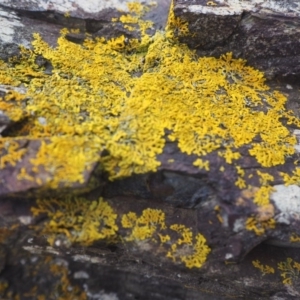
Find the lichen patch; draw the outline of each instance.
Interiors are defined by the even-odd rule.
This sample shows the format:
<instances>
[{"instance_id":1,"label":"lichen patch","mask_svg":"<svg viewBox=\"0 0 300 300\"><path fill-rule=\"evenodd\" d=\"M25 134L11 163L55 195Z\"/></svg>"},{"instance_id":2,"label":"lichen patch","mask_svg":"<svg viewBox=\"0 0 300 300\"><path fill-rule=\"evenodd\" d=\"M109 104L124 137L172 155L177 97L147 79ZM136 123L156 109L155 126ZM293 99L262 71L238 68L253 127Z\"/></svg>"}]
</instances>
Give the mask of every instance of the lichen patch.
<instances>
[{"instance_id":1,"label":"lichen patch","mask_svg":"<svg viewBox=\"0 0 300 300\"><path fill-rule=\"evenodd\" d=\"M138 6L130 5L128 14L123 21L137 26L142 33L142 39L129 40L123 36L109 40L100 37L95 40L87 39L83 45L74 44L64 37L68 30L63 30L55 48L51 48L38 34L34 35L33 50L22 49L22 60L7 63L1 62L0 69L0 81L17 86L24 84L28 91L19 101L17 96L0 100L1 110L17 119L22 119L21 110L29 117L25 128L20 130L19 135L25 135L27 139L48 139L47 143L43 142L36 158L31 161L34 167L43 167L55 178L48 182L51 188L57 187L64 173L66 184L83 181L83 173L94 163L100 163L112 180L157 170L160 164L156 157L163 151L165 144L165 131L169 132L168 139L177 143L181 151L198 157L194 165L209 171L209 164L202 157L216 150L230 164L235 163L240 157L239 149L246 145L250 153L264 168L284 164L287 157L295 153L296 138L280 120L284 117L291 123L299 125L299 120L289 111L285 110L286 96L276 91L272 92L266 84L263 73L249 66L241 59L234 59L231 53L223 54L220 58L208 57L199 57L185 45L181 44L167 32L158 32L152 37L147 34L147 29L152 24L138 20L143 9ZM51 74L35 63L36 59L42 55L52 66ZM8 154L1 166L14 163L17 151ZM245 182L242 174L235 184L241 188L245 188ZM11 137L1 138L1 145L11 141ZM103 157L99 156L104 149L109 154ZM177 21L177 26L188 26ZM267 202L257 198L257 202Z\"/></svg>"}]
</instances>

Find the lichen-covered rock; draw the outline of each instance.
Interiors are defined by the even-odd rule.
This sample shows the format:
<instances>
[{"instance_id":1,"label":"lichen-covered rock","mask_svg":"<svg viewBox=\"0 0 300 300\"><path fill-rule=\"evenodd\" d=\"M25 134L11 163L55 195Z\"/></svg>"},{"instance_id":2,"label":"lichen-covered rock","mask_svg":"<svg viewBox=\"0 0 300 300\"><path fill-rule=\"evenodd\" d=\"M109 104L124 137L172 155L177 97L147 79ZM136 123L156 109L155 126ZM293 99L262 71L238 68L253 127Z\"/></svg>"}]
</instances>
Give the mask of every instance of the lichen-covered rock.
<instances>
[{"instance_id":1,"label":"lichen-covered rock","mask_svg":"<svg viewBox=\"0 0 300 300\"><path fill-rule=\"evenodd\" d=\"M161 0L158 6L152 0L140 1L134 1L129 9L128 5L131 1L116 0L114 1L86 1L82 0L70 1L21 1L0 0L1 9L0 18L2 25L0 31L0 58L5 60L17 54L18 54L18 45L23 45L30 48L33 33L38 33L51 45L55 45L61 29L66 27L77 31L75 32L70 32L67 37L70 40L77 43L82 43L87 36L113 38L122 35L132 38L136 38L142 36L137 29L136 22L133 18L125 20L130 9L139 14L145 7L145 19L153 21L152 26L148 31L154 33L156 29L162 29L165 25L169 7L170 0ZM139 4L144 3L143 8ZM123 21L119 19L123 15ZM152 8L149 12L149 7Z\"/></svg>"},{"instance_id":2,"label":"lichen-covered rock","mask_svg":"<svg viewBox=\"0 0 300 300\"><path fill-rule=\"evenodd\" d=\"M0 230L1 243L0 254L2 264L0 268L1 295L3 299L25 294L55 299L54 295L68 299L93 299L93 296L106 294L117 299L131 299L138 296L146 299L152 293L151 299L186 299L187 295L192 299L229 299L234 296L238 299L252 298L261 299L275 299L280 296L284 299L299 295L299 270L300 258L298 248L282 248L264 244L258 245L238 263L232 261L232 255L239 252L243 244L239 230L233 235L223 227L219 209L188 210L175 208L164 204L123 197L117 197L106 201L102 199L91 201L83 198L54 199L40 199L36 204L32 201L22 202L15 200L8 201L0 200L1 215L0 222L7 225ZM247 238L245 244L254 242L253 235ZM227 233L231 239L227 242L225 237ZM90 244L91 238L95 238L94 243ZM223 256L226 252L225 264Z\"/></svg>"},{"instance_id":3,"label":"lichen-covered rock","mask_svg":"<svg viewBox=\"0 0 300 300\"><path fill-rule=\"evenodd\" d=\"M126 2L126 12L116 11L118 1L95 2L95 11L90 11L89 2L63 2L48 2L2 1L6 12L19 20L28 34L15 54L5 53L0 63L0 131L0 255L6 263L0 264L0 294L3 299L33 294L41 299L64 298L79 299L110 298L131 299L135 297L158 299L199 299L203 290L222 296L274 298L299 294L298 281L300 258L297 249L300 240L299 205L299 131L300 119L297 111L298 87L291 84L266 84L263 73L253 68L242 59L235 59L231 53L224 53L219 57L200 57L177 39L189 34L191 24L175 15L179 4L170 13L166 29L154 32L167 14L165 0L156 5ZM224 28L228 27L227 38L240 21L230 23L226 16L221 23ZM17 269L31 279L26 286L22 278L11 278ZM236 2L228 17L239 13L240 2ZM10 45L17 43L15 32L11 31L13 39L6 42ZM288 247L284 252L277 247L262 242ZM211 36L221 43L222 35ZM218 6L210 0L205 6ZM158 276L168 279L162 283ZM115 6L109 8L102 3Z\"/></svg>"},{"instance_id":4,"label":"lichen-covered rock","mask_svg":"<svg viewBox=\"0 0 300 300\"><path fill-rule=\"evenodd\" d=\"M288 78L295 76L299 76L300 71L299 64L300 55L299 46L300 27L299 23L300 9L298 1L279 1L273 0L265 1L249 0L251 1L220 0L208 1L204 0L190 1L174 0L174 7L173 9L176 19L173 23L173 30L180 40L197 49L201 55L209 55L218 56L223 53L228 51L232 51L236 57L246 58L250 64L264 71L269 78L279 77Z\"/></svg>"}]
</instances>

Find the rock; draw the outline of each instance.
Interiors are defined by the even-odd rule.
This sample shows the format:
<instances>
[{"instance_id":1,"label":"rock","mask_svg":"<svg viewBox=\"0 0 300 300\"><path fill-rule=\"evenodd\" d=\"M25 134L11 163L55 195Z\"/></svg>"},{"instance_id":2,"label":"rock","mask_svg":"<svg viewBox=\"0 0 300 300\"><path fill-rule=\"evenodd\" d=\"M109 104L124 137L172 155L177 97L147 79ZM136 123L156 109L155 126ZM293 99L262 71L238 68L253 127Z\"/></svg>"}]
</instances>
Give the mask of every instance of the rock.
<instances>
[{"instance_id":1,"label":"rock","mask_svg":"<svg viewBox=\"0 0 300 300\"><path fill-rule=\"evenodd\" d=\"M278 247L264 244L257 245L240 263L232 263L231 258L232 253L239 252L242 245L238 232L227 242L223 236L226 232L225 228L216 229L216 224L221 224L217 217L218 211L214 213L210 212L180 209L153 202L117 197L108 201L118 215L119 232L126 239L108 243L99 241L89 246L68 244L63 234L56 235L53 246L49 246L47 241L52 235L46 213L43 218L34 219L29 209L36 208L37 204L16 199L8 201L0 200L2 219L12 229L1 229L1 262L5 261L1 268L0 278L4 285L1 291L3 298L13 294L20 295L31 291L35 285L34 295L51 295L56 286L60 286L58 293L62 297L71 292L73 299L80 296L89 299L94 295L108 294L119 299L131 299L132 295L147 298L150 292L152 299L186 299L187 294L192 299L226 299L234 296L238 299L256 297L256 299L269 299L278 296L289 299L291 295L299 295L297 270L300 259L298 249ZM166 234L172 225L180 223L191 227L193 231L197 228L209 238L207 242L210 246L214 245L203 268L187 268L180 264L180 256L189 255L189 246L183 247L178 244L178 256L173 259L164 255L170 244L158 242L160 237L153 235L154 240L134 241L126 240L131 234L129 228L123 228L119 220L131 210L136 211L139 218L143 211L148 211L152 207L156 211L160 209L166 213L166 229L158 228L156 223L152 223L155 229ZM51 222L61 221L63 208L57 201L57 215ZM54 203L44 201L43 203L55 212ZM69 204L76 210L76 202L74 198ZM170 240L178 238L174 229ZM183 245L185 239L189 239L189 235L182 236ZM253 243L253 236L244 243ZM44 279L36 285L37 278ZM40 210L43 205L41 201L38 205ZM231 247L223 247L222 242ZM29 222L24 223L26 215ZM223 256L226 252L226 264ZM16 278L16 273L23 274ZM84 216L85 208L81 207ZM164 283L160 282L163 275ZM141 223L141 228L146 225ZM48 231L44 231L47 225ZM95 213L94 217L100 216Z\"/></svg>"},{"instance_id":2,"label":"rock","mask_svg":"<svg viewBox=\"0 0 300 300\"><path fill-rule=\"evenodd\" d=\"M21 110L23 109L13 109L14 104L13 101L8 101L8 103L7 103L10 107L9 111L5 105L6 110L1 110L1 106L0 109L0 135L1 137L1 133L11 126L11 125L21 121L25 118L26 114L26 113ZM23 93L23 96L26 92L26 89L3 85L0 85L0 97L3 98L8 94L13 91L15 91L22 95Z\"/></svg>"},{"instance_id":3,"label":"rock","mask_svg":"<svg viewBox=\"0 0 300 300\"><path fill-rule=\"evenodd\" d=\"M266 33L275 34L268 26L276 19L280 24L278 32L291 26L282 16L273 15L278 6L253 5L254 1L240 2L203 2L193 5L186 1L174 1L174 15L170 14L167 32L161 31L167 15L168 1L161 1L142 15L133 10L145 8L137 4L128 12L120 12L116 8L127 9L124 1L96 2L76 1L28 2L0 0L3 20L10 30L0 33L2 61L0 65L0 112L0 280L0 297L4 299L19 297L90 299L222 299L233 297L240 299L288 299L299 296L300 246L299 221L299 122L299 87L293 83L270 81L266 86L262 74L223 51L232 51L257 67L257 57L268 56L271 48L248 51L244 45L252 40L259 22ZM198 49L200 54L223 55L219 58L196 57L194 53L174 39L174 33L181 40ZM284 67L280 62L280 69L272 70L270 77L280 75ZM130 19L138 16L133 23L123 22L122 16ZM59 37L62 26L70 29ZM199 13L206 21L199 24ZM201 46L195 43L202 35ZM206 31L211 21L211 34ZM17 43L25 46L20 52ZM155 24L146 22L149 17Z\"/></svg>"},{"instance_id":4,"label":"rock","mask_svg":"<svg viewBox=\"0 0 300 300\"><path fill-rule=\"evenodd\" d=\"M81 43L87 36L113 38L122 35L132 38L140 37L139 32L126 29L123 23L116 21L111 23L112 19L117 18L128 13L127 1L108 1L102 2L96 1L88 2L81 0L71 1L62 1L58 2L54 1L39 2L35 1L14 1L0 0L1 10L1 22L4 30L0 31L0 58L5 60L10 57L18 54L18 45L23 45L30 48L33 33L39 33L48 44L55 46L58 37L62 28L77 29L78 32L69 34L69 39ZM154 7L151 11L144 16L148 20L153 20L154 26L152 31L163 28L167 17L170 0L162 0L159 6ZM136 3L142 2L151 6L153 1L148 0L146 1L136 1Z\"/></svg>"},{"instance_id":5,"label":"rock","mask_svg":"<svg viewBox=\"0 0 300 300\"><path fill-rule=\"evenodd\" d=\"M43 158L38 154L44 146L51 145L51 141L46 139L35 139L37 140L23 138L25 139L20 139L12 140L6 143L5 147L0 150L1 159L0 188L0 198L9 196L25 195L29 196L38 193L42 190L44 194L50 193L55 194L65 192L72 190L82 192L94 188L93 186L89 186L88 182L92 182L91 177L95 169L96 164L92 163L82 170L79 170L74 174L77 180L70 179L68 175L62 178L60 173L59 168L64 168L64 163L68 164L68 160L58 163L56 168L50 168L50 164L47 166L38 162L39 158Z\"/></svg>"},{"instance_id":6,"label":"rock","mask_svg":"<svg viewBox=\"0 0 300 300\"><path fill-rule=\"evenodd\" d=\"M249 64L264 71L268 78L290 78L299 76L299 37L300 33L299 20L300 8L297 1L259 1L255 0L247 1L224 0L208 1L189 1L175 0L173 10L178 23L174 22L174 31L181 41L186 43L191 47L197 49L199 54L205 56L209 55L218 56L225 52L233 52L234 56L247 59ZM184 28L184 23L188 23L188 32Z\"/></svg>"}]
</instances>

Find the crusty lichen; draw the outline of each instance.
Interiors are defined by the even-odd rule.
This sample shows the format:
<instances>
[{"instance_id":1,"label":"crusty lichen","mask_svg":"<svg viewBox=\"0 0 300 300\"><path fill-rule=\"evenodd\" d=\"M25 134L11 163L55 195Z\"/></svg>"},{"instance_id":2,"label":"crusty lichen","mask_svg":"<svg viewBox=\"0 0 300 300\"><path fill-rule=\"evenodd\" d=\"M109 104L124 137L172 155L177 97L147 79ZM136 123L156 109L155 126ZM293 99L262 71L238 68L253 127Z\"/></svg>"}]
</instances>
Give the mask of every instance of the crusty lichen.
<instances>
[{"instance_id":1,"label":"crusty lichen","mask_svg":"<svg viewBox=\"0 0 300 300\"><path fill-rule=\"evenodd\" d=\"M270 196L270 195L274 190L274 188L273 187L269 185L265 186L264 185L260 187L255 193L253 202L260 206L263 206L269 204Z\"/></svg>"},{"instance_id":2,"label":"crusty lichen","mask_svg":"<svg viewBox=\"0 0 300 300\"><path fill-rule=\"evenodd\" d=\"M189 31L189 27L188 22L183 20L179 17L176 17L174 11L174 1L172 1L169 13L168 20L166 28L166 35L167 37L172 39L176 39L177 37L188 36L190 32Z\"/></svg>"},{"instance_id":3,"label":"crusty lichen","mask_svg":"<svg viewBox=\"0 0 300 300\"><path fill-rule=\"evenodd\" d=\"M173 262L179 262L184 263L187 268L198 268L202 267L206 260L208 255L211 251L209 247L206 243L205 237L201 233L194 234L192 230L181 224L166 224L165 219L165 214L162 210L146 208L139 217L134 212L130 212L122 216L121 224L124 228L129 230L129 234L125 238L126 241L135 241L137 242L147 240L152 242L161 244L166 250L166 257L171 258ZM174 238L174 232L176 233Z\"/></svg>"},{"instance_id":4,"label":"crusty lichen","mask_svg":"<svg viewBox=\"0 0 300 300\"><path fill-rule=\"evenodd\" d=\"M209 170L209 161L207 160L203 160L199 158L195 161L194 161L193 165L199 167L201 169L203 169L207 171Z\"/></svg>"},{"instance_id":5,"label":"crusty lichen","mask_svg":"<svg viewBox=\"0 0 300 300\"><path fill-rule=\"evenodd\" d=\"M61 200L51 199L43 199L37 200L37 206L32 208L33 215L46 214L49 220L43 225L43 232L48 238L49 243L53 245L57 236L61 234L65 237L72 243L79 243L85 245L89 245L96 241L101 240L111 241L116 238L118 227L116 223L117 215L109 204L101 198L97 201L89 201L83 198L76 198L66 197L66 199Z\"/></svg>"},{"instance_id":6,"label":"crusty lichen","mask_svg":"<svg viewBox=\"0 0 300 300\"><path fill-rule=\"evenodd\" d=\"M51 295L44 295L45 299L49 299L70 300L87 300L88 296L86 292L80 287L73 284L70 279L70 271L67 265L63 265L59 262L49 260L51 261L47 263L50 264L49 271L53 276L59 278L55 287L54 285ZM38 300L43 299L41 294L41 298L38 298ZM33 295L34 298L37 295Z\"/></svg>"},{"instance_id":7,"label":"crusty lichen","mask_svg":"<svg viewBox=\"0 0 300 300\"><path fill-rule=\"evenodd\" d=\"M169 25L167 33L158 32L152 37L147 35L146 30L152 24L139 22L135 18L140 15L141 7L132 5L131 14L121 17L121 21L138 26L143 34L141 40L128 40L123 36L110 40L99 38L95 40L86 40L83 45L74 44L65 38L66 30L62 31L62 36L58 39L56 48L49 47L38 34L34 35L33 50L22 49L22 58L11 63L0 62L0 78L2 82L17 85L25 84L28 92L24 95L26 101L14 101L16 119L20 118L20 107L28 117L25 130L21 128L19 133L29 139L48 139L47 143L43 141L35 159L30 160L34 168L45 168L49 177L44 183L54 189L63 182L67 186L75 182L84 182L83 173L95 163L100 162L109 174L111 180L141 173L156 171L160 164L156 157L162 152L165 145L165 133L167 128L169 135L169 140L176 142L183 153L198 155L195 165L208 170L209 166L207 162L200 163L203 156L215 151L229 163L235 163L240 157L239 148L246 145L250 153L262 166L267 167L283 164L287 156L294 154L296 139L280 121L284 117L290 123L299 124L299 120L290 112L285 109L286 97L277 91L271 92L264 82L263 73L248 66L244 60L233 58L231 53L224 54L220 58L208 57L197 58L195 52L175 40L168 34L171 30ZM1 168L20 159L20 152L12 149L1 163ZM36 64L36 58L42 56L50 62L53 68L50 74ZM0 101L0 105L5 112L10 111L10 103L5 99ZM235 184L240 188L245 188L245 179L241 175ZM11 141L11 137L1 138L1 146ZM100 154L105 148L108 155L100 158Z\"/></svg>"},{"instance_id":8,"label":"crusty lichen","mask_svg":"<svg viewBox=\"0 0 300 300\"><path fill-rule=\"evenodd\" d=\"M292 174L289 174L282 172L280 174L283 178L284 182L286 186L291 185L300 185L300 169L298 166L293 172Z\"/></svg>"},{"instance_id":9,"label":"crusty lichen","mask_svg":"<svg viewBox=\"0 0 300 300\"><path fill-rule=\"evenodd\" d=\"M266 220L260 220L256 217L254 216L247 218L247 219L245 223L245 228L250 231L253 231L257 236L262 235L267 231L265 230L274 229L276 225L276 221L272 218L270 218Z\"/></svg>"},{"instance_id":10,"label":"crusty lichen","mask_svg":"<svg viewBox=\"0 0 300 300\"><path fill-rule=\"evenodd\" d=\"M110 243L116 243L121 241L125 243L136 243L145 242L154 247L159 247L162 254L166 257L171 258L174 263L182 263L189 268L200 268L205 262L210 251L210 247L206 243L205 237L200 233L194 233L192 229L182 224L169 224L166 220L165 212L160 209L148 208L143 209L140 215L133 211L123 214L117 214L109 203L101 198L97 201L91 201L78 197L67 197L64 199L38 199L36 206L31 209L34 216L46 215L47 219L41 227L35 227L37 230L41 230L41 234L45 235L50 245L54 245L57 241L64 241L64 244L69 245L76 243L87 246L99 241Z\"/></svg>"},{"instance_id":11,"label":"crusty lichen","mask_svg":"<svg viewBox=\"0 0 300 300\"><path fill-rule=\"evenodd\" d=\"M298 234L294 233L292 233L290 237L290 242L291 242L294 243L292 242L299 243L300 241L300 236Z\"/></svg>"},{"instance_id":12,"label":"crusty lichen","mask_svg":"<svg viewBox=\"0 0 300 300\"><path fill-rule=\"evenodd\" d=\"M300 270L300 263L299 263L295 261L291 258L287 258L286 262L279 262L278 264L278 268L281 272L281 274L280 274L283 279L282 282L287 285L292 285L297 279L298 281Z\"/></svg>"},{"instance_id":13,"label":"crusty lichen","mask_svg":"<svg viewBox=\"0 0 300 300\"><path fill-rule=\"evenodd\" d=\"M25 154L26 150L21 148L17 142L13 140L7 139L0 139L0 152L1 156L0 163L0 169L3 169L7 163L8 163L13 166L14 166L18 163L17 162L21 160L22 156Z\"/></svg>"},{"instance_id":14,"label":"crusty lichen","mask_svg":"<svg viewBox=\"0 0 300 300\"><path fill-rule=\"evenodd\" d=\"M22 108L24 100L26 100L26 96L18 92L13 90L9 90L2 101L0 101L0 114L1 116L1 111L6 113L7 117L12 121L17 122L23 119L28 116L28 113ZM5 84L5 81L1 81L1 78L0 80L0 84ZM15 103L16 102L19 104L15 105Z\"/></svg>"},{"instance_id":15,"label":"crusty lichen","mask_svg":"<svg viewBox=\"0 0 300 300\"><path fill-rule=\"evenodd\" d=\"M155 241L154 233L158 234L161 230L166 229L165 220L165 214L163 211L156 209L152 209L148 208L143 211L141 217L137 217L136 213L132 212L123 215L121 223L124 228L132 229L131 233L126 239L127 241L140 240L144 240L150 238Z\"/></svg>"},{"instance_id":16,"label":"crusty lichen","mask_svg":"<svg viewBox=\"0 0 300 300\"><path fill-rule=\"evenodd\" d=\"M252 265L256 268L260 270L263 276L267 274L274 274L275 272L274 268L268 265L264 265L258 260L254 260L253 262L252 260Z\"/></svg>"},{"instance_id":17,"label":"crusty lichen","mask_svg":"<svg viewBox=\"0 0 300 300\"><path fill-rule=\"evenodd\" d=\"M279 271L282 278L282 283L285 285L290 285L297 284L298 278L299 280L300 268L300 263L297 263L299 262L293 260L293 259L289 257L285 260L287 261L282 261L278 263L277 264L277 268ZM252 265L259 270L260 270L263 276L266 275L275 274L275 269L272 267L268 265L263 265L258 259L253 261L252 260Z\"/></svg>"},{"instance_id":18,"label":"crusty lichen","mask_svg":"<svg viewBox=\"0 0 300 300\"><path fill-rule=\"evenodd\" d=\"M203 265L207 258L207 257L211 250L206 244L206 240L204 236L199 233L195 235L193 234L192 230L183 225L179 224L174 224L169 227L180 235L176 242L171 245L171 248L166 255L174 261L178 259L184 263L187 268L192 268L194 267L199 268Z\"/></svg>"}]
</instances>

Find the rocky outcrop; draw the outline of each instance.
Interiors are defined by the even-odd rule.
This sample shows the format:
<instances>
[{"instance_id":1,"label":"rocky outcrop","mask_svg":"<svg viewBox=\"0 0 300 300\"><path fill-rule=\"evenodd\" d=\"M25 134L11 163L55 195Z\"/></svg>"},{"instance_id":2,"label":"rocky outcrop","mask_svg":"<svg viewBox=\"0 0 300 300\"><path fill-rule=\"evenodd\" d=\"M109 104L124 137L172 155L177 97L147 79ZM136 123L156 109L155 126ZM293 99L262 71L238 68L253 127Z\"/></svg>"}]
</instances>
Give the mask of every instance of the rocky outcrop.
<instances>
[{"instance_id":1,"label":"rocky outcrop","mask_svg":"<svg viewBox=\"0 0 300 300\"><path fill-rule=\"evenodd\" d=\"M200 55L209 55L218 56L223 53L229 51L233 52L235 57L246 58L249 64L264 71L268 78L279 77L289 79L299 76L299 19L300 9L297 1L259 1L255 0L247 1L224 0L208 1L188 1L174 0L174 13L176 17L180 18L181 22L177 23L174 29L180 40L197 49ZM188 22L188 32L182 30L181 24Z\"/></svg>"},{"instance_id":2,"label":"rocky outcrop","mask_svg":"<svg viewBox=\"0 0 300 300\"><path fill-rule=\"evenodd\" d=\"M174 1L174 10L168 11L169 1L160 1L156 6L149 1L146 6L127 6L127 1L43 1L0 1L2 22L8 26L0 34L0 241L0 297L4 299L121 299L224 299L232 297L244 299L289 299L299 296L300 246L299 197L299 88L292 82L270 81L265 85L262 74L226 53L230 51L237 57L247 58L249 64L266 71L269 78L297 75L297 48L286 47L286 40L296 46L297 32L296 20L298 5L293 2L281 7L279 2L237 1ZM177 38L198 51L200 60L186 47L178 43ZM169 15L167 33L160 32ZM221 56L217 59L201 56ZM98 77L89 76L99 71Z\"/></svg>"},{"instance_id":3,"label":"rocky outcrop","mask_svg":"<svg viewBox=\"0 0 300 300\"><path fill-rule=\"evenodd\" d=\"M67 36L72 42L81 43L89 35L96 37L103 37L110 38L125 35L130 38L134 38L138 36L137 31L128 30L124 26L122 22L111 22L112 18L117 18L124 14L128 13L127 1L73 1L46 1L42 2L36 1L11 1L1 0L1 23L3 24L1 34L1 46L0 51L1 55L1 59L6 59L18 53L18 45L30 46L32 39L32 34L37 32L51 45L55 45L61 29L65 27L80 30L76 33L71 33ZM154 5L154 1L137 1L145 4L149 4L153 3L153 9L144 15L145 19L154 21L153 33L155 29L162 29L165 24L170 3L170 0L162 0L159 6Z\"/></svg>"}]
</instances>

